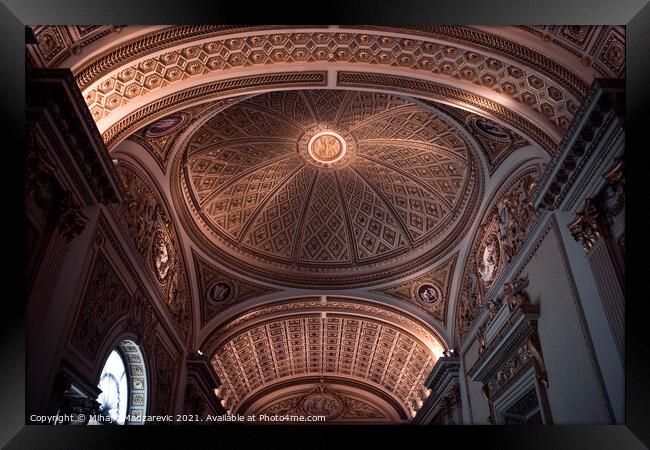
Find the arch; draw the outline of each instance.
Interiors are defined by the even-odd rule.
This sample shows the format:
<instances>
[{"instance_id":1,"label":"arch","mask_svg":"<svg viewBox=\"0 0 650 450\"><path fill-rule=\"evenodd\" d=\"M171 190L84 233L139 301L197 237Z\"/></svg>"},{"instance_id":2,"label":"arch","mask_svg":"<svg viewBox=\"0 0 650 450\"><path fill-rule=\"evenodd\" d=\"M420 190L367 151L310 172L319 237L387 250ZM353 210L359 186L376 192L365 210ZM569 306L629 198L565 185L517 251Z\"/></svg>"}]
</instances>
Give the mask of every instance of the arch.
<instances>
[{"instance_id":1,"label":"arch","mask_svg":"<svg viewBox=\"0 0 650 450\"><path fill-rule=\"evenodd\" d=\"M340 377L329 375L325 377L317 376L309 376L296 379L289 379L281 380L250 393L241 403L236 412L241 415L277 413L279 409L284 414L306 415L312 411L304 411L305 400L311 396L328 395L339 400L339 408L343 411L333 411L332 417L325 417L336 423L354 423L360 420L353 413L349 415L350 409L360 406L366 417L372 414L374 422L383 423L397 423L404 422L411 417L412 412L404 409L403 404L394 396L364 379L359 380L348 377Z\"/></svg>"},{"instance_id":2,"label":"arch","mask_svg":"<svg viewBox=\"0 0 650 450\"><path fill-rule=\"evenodd\" d=\"M426 316L423 311L376 292L341 292L331 291L319 296L314 295L311 290L291 290L289 291L279 291L259 297L248 299L229 308L224 310L210 321L201 331L198 341L198 346L204 353L209 354L213 352L215 343L214 337L233 323L240 322L242 318L251 315L258 316L260 310L280 310L287 309L287 304L307 299L315 300L310 304L304 304L306 308L317 309L319 305L327 304L330 299L337 299L350 302L351 305L366 305L371 308L375 307L401 316L421 325L433 335L435 340L442 344L443 349L449 348L449 341L446 337L448 332L441 325L430 317ZM339 303L331 308L342 307Z\"/></svg>"},{"instance_id":3,"label":"arch","mask_svg":"<svg viewBox=\"0 0 650 450\"><path fill-rule=\"evenodd\" d=\"M336 87L385 84L401 86L402 91L424 90L444 101L462 102L482 113L496 113L524 132L532 133L543 148L552 153L593 78L604 74L595 67L587 67L574 57L559 63L567 53L561 41L545 39L543 35L512 27L495 27L491 28L447 26L401 27L307 27L298 29L279 26L242 28L218 26L153 28L148 32L134 32L126 39L112 34L101 39L87 56L72 58L69 63L108 144L111 148L131 131L208 95L214 99L248 91L253 92L265 85ZM598 32L607 33L611 27L600 27ZM347 47L352 44L358 49L352 52ZM548 128L551 134L546 134L541 128Z\"/></svg>"},{"instance_id":4,"label":"arch","mask_svg":"<svg viewBox=\"0 0 650 450\"><path fill-rule=\"evenodd\" d=\"M115 420L119 424L140 425L144 424L147 411L148 384L148 373L144 355L140 346L135 341L131 335L121 335L105 354L98 378L98 387L108 389L117 388L119 396L127 400L126 407L113 414L119 414ZM117 375L123 377L123 383L114 379L112 372L121 369L125 372ZM100 394L97 400L101 404L104 400L108 392ZM96 420L88 424L99 425L104 423ZM116 387L111 384L120 382ZM118 391L126 389L126 393ZM108 368L109 363L112 367ZM110 405L101 405L107 407Z\"/></svg>"},{"instance_id":5,"label":"arch","mask_svg":"<svg viewBox=\"0 0 650 450\"><path fill-rule=\"evenodd\" d=\"M414 412L420 407L422 398L425 394L424 382L430 371L447 346L435 330L415 318L393 308L357 299L322 296L297 298L251 308L216 329L205 338L202 345L222 383L219 390L225 408L236 412L247 399L277 382L304 380L310 377L341 376L367 383L367 389L378 389L399 402L403 411Z\"/></svg>"},{"instance_id":6,"label":"arch","mask_svg":"<svg viewBox=\"0 0 650 450\"><path fill-rule=\"evenodd\" d=\"M506 258L503 244L499 238L497 242L498 248L497 267L494 275L485 286L480 285L476 305L466 299L468 278L472 256L476 253L478 247L490 233L495 234L495 209L499 201L506 195L511 194L519 188L519 184L526 180L530 183L536 183L541 173L541 165L539 160L533 158L522 161L519 166L514 168L504 178L489 200L486 199L486 206L478 222L478 227L466 249L462 264L458 266L461 282L457 287L455 299L455 304L450 305L454 308L454 315L450 323L452 334L455 344L459 344L467 330L468 324L473 322L484 305L480 301L485 292L495 288L499 279L498 275L504 271L510 260ZM527 219L525 229L520 230L520 239L527 233L534 218L534 212L531 217ZM460 316L465 311L472 318L468 321L460 322ZM514 253L510 257L514 257L521 248L514 246ZM524 203L529 202L525 198Z\"/></svg>"}]
</instances>

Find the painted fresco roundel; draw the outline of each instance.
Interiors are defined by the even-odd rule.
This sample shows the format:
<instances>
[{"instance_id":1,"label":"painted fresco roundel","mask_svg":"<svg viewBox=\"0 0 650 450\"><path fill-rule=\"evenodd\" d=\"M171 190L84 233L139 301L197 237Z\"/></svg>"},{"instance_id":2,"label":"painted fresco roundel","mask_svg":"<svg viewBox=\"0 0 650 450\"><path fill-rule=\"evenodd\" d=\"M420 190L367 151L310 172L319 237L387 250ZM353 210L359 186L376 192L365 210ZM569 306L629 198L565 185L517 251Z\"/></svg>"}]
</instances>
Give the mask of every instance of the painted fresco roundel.
<instances>
[{"instance_id":1,"label":"painted fresco roundel","mask_svg":"<svg viewBox=\"0 0 650 450\"><path fill-rule=\"evenodd\" d=\"M296 285L333 283L338 286L386 278L427 262L455 243L474 212L480 184L477 166L457 123L441 112L403 97L383 93L335 90L295 90L261 94L236 103L212 117L191 136L179 166L181 188L190 235L219 258L228 260L233 266L277 282Z\"/></svg>"}]
</instances>

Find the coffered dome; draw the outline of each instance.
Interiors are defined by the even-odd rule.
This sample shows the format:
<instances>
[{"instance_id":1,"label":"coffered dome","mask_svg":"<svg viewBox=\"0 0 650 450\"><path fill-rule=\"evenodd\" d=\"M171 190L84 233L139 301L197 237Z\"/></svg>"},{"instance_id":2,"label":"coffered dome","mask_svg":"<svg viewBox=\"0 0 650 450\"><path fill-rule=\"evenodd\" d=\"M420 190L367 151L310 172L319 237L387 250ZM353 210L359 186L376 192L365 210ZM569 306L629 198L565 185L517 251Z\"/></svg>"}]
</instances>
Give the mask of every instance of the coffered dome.
<instances>
[{"instance_id":1,"label":"coffered dome","mask_svg":"<svg viewBox=\"0 0 650 450\"><path fill-rule=\"evenodd\" d=\"M398 96L380 93L336 90L307 90L265 93L240 101L214 116L192 135L183 156L181 181L196 237L222 256L253 269L259 268L289 276L291 282L310 283L310 272L318 268L319 281L359 281L359 277L387 277L399 266L400 271L416 267L418 258L452 244L454 232L469 221L458 220L473 207L478 191L477 170L467 142L452 119L432 107Z\"/></svg>"}]
</instances>

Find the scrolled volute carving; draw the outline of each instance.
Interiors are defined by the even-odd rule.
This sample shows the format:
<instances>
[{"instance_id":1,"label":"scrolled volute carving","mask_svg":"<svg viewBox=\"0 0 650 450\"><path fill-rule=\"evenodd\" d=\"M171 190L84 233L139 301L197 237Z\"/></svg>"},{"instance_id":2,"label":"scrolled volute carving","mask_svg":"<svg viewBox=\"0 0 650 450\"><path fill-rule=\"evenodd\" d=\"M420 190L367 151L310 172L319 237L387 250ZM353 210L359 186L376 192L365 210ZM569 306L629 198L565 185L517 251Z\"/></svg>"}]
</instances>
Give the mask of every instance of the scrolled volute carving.
<instances>
[{"instance_id":1,"label":"scrolled volute carving","mask_svg":"<svg viewBox=\"0 0 650 450\"><path fill-rule=\"evenodd\" d=\"M69 242L75 237L79 235L84 229L88 219L81 211L81 207L74 199L72 193L66 191L60 198L56 208L55 216L57 228L64 241Z\"/></svg>"},{"instance_id":2,"label":"scrolled volute carving","mask_svg":"<svg viewBox=\"0 0 650 450\"><path fill-rule=\"evenodd\" d=\"M516 278L504 284L505 298L511 312L530 304L530 297L524 290L529 284L528 275L524 277Z\"/></svg>"},{"instance_id":3,"label":"scrolled volute carving","mask_svg":"<svg viewBox=\"0 0 650 450\"><path fill-rule=\"evenodd\" d=\"M606 231L605 227L603 226L602 213L598 200L595 198L590 198L585 201L585 206L582 212L578 213L574 219L568 225L570 232L576 241L582 245L586 253L590 253L596 244L604 235Z\"/></svg>"}]
</instances>

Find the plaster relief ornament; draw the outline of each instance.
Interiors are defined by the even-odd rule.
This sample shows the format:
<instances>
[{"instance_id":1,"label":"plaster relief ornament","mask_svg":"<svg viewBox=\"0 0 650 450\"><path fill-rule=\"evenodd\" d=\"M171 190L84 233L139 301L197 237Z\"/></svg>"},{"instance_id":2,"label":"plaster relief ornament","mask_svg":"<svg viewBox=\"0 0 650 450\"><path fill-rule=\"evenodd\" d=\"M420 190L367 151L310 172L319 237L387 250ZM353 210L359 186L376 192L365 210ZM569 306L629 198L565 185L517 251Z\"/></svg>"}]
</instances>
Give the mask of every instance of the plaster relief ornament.
<instances>
[{"instance_id":1,"label":"plaster relief ornament","mask_svg":"<svg viewBox=\"0 0 650 450\"><path fill-rule=\"evenodd\" d=\"M506 131L497 124L490 120L483 117L478 117L473 123L475 128L481 133L491 138L503 141L510 141L511 138L507 131Z\"/></svg>"},{"instance_id":2,"label":"plaster relief ornament","mask_svg":"<svg viewBox=\"0 0 650 450\"><path fill-rule=\"evenodd\" d=\"M328 392L329 390L324 386L320 386L317 392L308 395L301 400L301 408L304 413L310 416L324 416L328 420L334 419L341 415L344 409L344 406L341 400L332 392Z\"/></svg>"},{"instance_id":3,"label":"plaster relief ornament","mask_svg":"<svg viewBox=\"0 0 650 450\"><path fill-rule=\"evenodd\" d=\"M168 274L171 264L170 257L166 241L161 231L157 231L154 236L154 241L152 251L152 260L157 276L161 282L165 280Z\"/></svg>"},{"instance_id":4,"label":"plaster relief ornament","mask_svg":"<svg viewBox=\"0 0 650 450\"><path fill-rule=\"evenodd\" d=\"M530 299L528 295L524 290L529 283L527 274L525 277L517 278L510 281L504 284L505 296L511 312L520 307L530 304Z\"/></svg>"},{"instance_id":5,"label":"plaster relief ornament","mask_svg":"<svg viewBox=\"0 0 650 450\"><path fill-rule=\"evenodd\" d=\"M498 238L493 234L483 248L480 258L478 268L478 272L484 284L489 284L494 278L497 271L499 253L498 246Z\"/></svg>"},{"instance_id":6,"label":"plaster relief ornament","mask_svg":"<svg viewBox=\"0 0 650 450\"><path fill-rule=\"evenodd\" d=\"M489 324L495 318L499 311L500 305L501 307L502 298L498 298L500 299L493 299L489 300L487 304L488 312L488 318L487 323Z\"/></svg>"},{"instance_id":7,"label":"plaster relief ornament","mask_svg":"<svg viewBox=\"0 0 650 450\"><path fill-rule=\"evenodd\" d=\"M397 96L373 92L320 89L306 89L259 94L242 100L220 111L194 131L185 150L178 152L172 164L175 180L173 196L187 222L189 236L216 260L223 261L233 269L270 283L315 288L325 285L369 286L379 279L397 279L400 273L414 274L456 240L469 222L466 218L474 213L480 188L478 166L458 123L445 112ZM416 292L409 292L409 299L421 304ZM412 244L421 248L422 252L412 252ZM418 283L408 286L415 291Z\"/></svg>"},{"instance_id":8,"label":"plaster relief ornament","mask_svg":"<svg viewBox=\"0 0 650 450\"><path fill-rule=\"evenodd\" d=\"M498 238L503 250L506 262L509 263L514 255L516 247L515 238L515 233L513 233L513 223L512 204L506 197L498 202L495 213L497 225Z\"/></svg>"},{"instance_id":9,"label":"plaster relief ornament","mask_svg":"<svg viewBox=\"0 0 650 450\"><path fill-rule=\"evenodd\" d=\"M218 281L211 285L207 292L207 298L213 302L218 303L224 302L230 298L233 291L232 287L226 282L222 281Z\"/></svg>"},{"instance_id":10,"label":"plaster relief ornament","mask_svg":"<svg viewBox=\"0 0 650 450\"><path fill-rule=\"evenodd\" d=\"M428 283L424 283L419 287L417 292L419 300L423 301L421 302L432 304L438 302L442 296L439 289L433 285Z\"/></svg>"},{"instance_id":11,"label":"plaster relief ornament","mask_svg":"<svg viewBox=\"0 0 650 450\"><path fill-rule=\"evenodd\" d=\"M479 292L478 273L475 262L472 260L468 275L468 298L473 302L477 301L479 297Z\"/></svg>"},{"instance_id":12,"label":"plaster relief ornament","mask_svg":"<svg viewBox=\"0 0 650 450\"><path fill-rule=\"evenodd\" d=\"M169 133L175 129L182 124L185 120L185 116L181 114L173 114L160 120L151 125L147 129L146 134L150 136L158 136Z\"/></svg>"},{"instance_id":13,"label":"plaster relief ornament","mask_svg":"<svg viewBox=\"0 0 650 450\"><path fill-rule=\"evenodd\" d=\"M336 133L329 131L324 131L313 136L308 145L310 154L316 159L322 162L333 162L342 157L345 152L345 141Z\"/></svg>"},{"instance_id":14,"label":"plaster relief ornament","mask_svg":"<svg viewBox=\"0 0 650 450\"><path fill-rule=\"evenodd\" d=\"M534 207L530 201L531 196L537 185L534 180L528 180L524 179L520 183L518 188L515 192L515 208L517 209L519 217L518 217L521 224L522 234L523 234L535 215L535 211Z\"/></svg>"}]
</instances>

